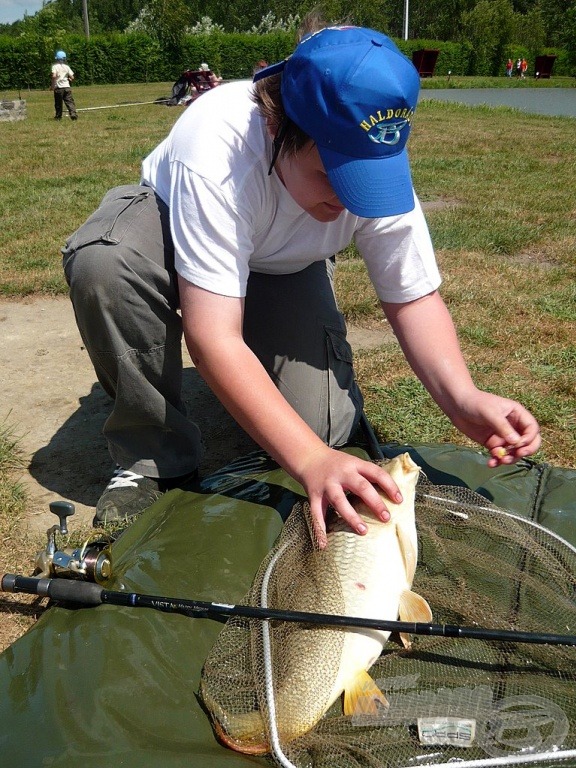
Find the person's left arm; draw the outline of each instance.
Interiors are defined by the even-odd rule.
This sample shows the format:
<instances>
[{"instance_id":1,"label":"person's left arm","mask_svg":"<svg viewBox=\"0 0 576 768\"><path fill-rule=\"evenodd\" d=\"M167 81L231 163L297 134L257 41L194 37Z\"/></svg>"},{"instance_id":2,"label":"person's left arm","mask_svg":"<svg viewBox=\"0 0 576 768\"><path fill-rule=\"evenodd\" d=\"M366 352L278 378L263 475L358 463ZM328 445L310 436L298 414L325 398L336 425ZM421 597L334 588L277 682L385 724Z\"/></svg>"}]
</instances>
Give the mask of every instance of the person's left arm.
<instances>
[{"instance_id":1,"label":"person's left arm","mask_svg":"<svg viewBox=\"0 0 576 768\"><path fill-rule=\"evenodd\" d=\"M541 443L538 423L531 413L518 402L478 389L472 379L462 353L452 319L438 291L434 291L421 298L401 304L381 302L381 306L395 333L409 364L435 401L456 427L464 434L487 448L491 454L488 464L493 467L502 464L510 464L537 451Z\"/></svg>"}]
</instances>

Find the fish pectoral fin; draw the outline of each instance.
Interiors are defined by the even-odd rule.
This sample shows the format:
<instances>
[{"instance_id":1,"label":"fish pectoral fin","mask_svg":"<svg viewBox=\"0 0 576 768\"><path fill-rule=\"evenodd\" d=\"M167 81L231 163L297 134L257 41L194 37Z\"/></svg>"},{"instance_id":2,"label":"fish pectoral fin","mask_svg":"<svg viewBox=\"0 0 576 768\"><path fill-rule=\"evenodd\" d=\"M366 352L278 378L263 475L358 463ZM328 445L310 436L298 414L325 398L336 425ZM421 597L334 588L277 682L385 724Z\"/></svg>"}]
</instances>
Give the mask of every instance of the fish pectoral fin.
<instances>
[{"instance_id":1,"label":"fish pectoral fin","mask_svg":"<svg viewBox=\"0 0 576 768\"><path fill-rule=\"evenodd\" d=\"M400 640L402 644L403 647L408 650L412 648L411 635L408 633L399 633Z\"/></svg>"},{"instance_id":2,"label":"fish pectoral fin","mask_svg":"<svg viewBox=\"0 0 576 768\"><path fill-rule=\"evenodd\" d=\"M389 703L372 678L366 671L362 671L357 675L352 684L344 690L344 715L360 715L365 714L372 715L376 715L380 712L382 708L389 709Z\"/></svg>"},{"instance_id":3,"label":"fish pectoral fin","mask_svg":"<svg viewBox=\"0 0 576 768\"><path fill-rule=\"evenodd\" d=\"M401 621L428 623L432 621L432 611L427 601L421 596L416 593L406 589L400 596L399 607L399 616Z\"/></svg>"},{"instance_id":4,"label":"fish pectoral fin","mask_svg":"<svg viewBox=\"0 0 576 768\"><path fill-rule=\"evenodd\" d=\"M409 590L405 590L400 596L399 611L399 617L401 621L407 621L417 623L428 623L432 621L432 612L428 603L423 597ZM404 647L408 649L412 646L409 633L400 633L400 638Z\"/></svg>"}]
</instances>

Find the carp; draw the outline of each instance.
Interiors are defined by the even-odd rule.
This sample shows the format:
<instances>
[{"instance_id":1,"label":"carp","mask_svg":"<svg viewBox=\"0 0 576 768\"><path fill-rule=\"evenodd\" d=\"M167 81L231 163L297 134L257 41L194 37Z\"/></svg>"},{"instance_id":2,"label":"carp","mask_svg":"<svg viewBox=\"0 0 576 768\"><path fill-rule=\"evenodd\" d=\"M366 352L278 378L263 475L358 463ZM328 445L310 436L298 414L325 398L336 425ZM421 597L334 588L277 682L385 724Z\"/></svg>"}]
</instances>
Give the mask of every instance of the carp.
<instances>
[{"instance_id":1,"label":"carp","mask_svg":"<svg viewBox=\"0 0 576 768\"><path fill-rule=\"evenodd\" d=\"M432 620L431 610L425 599L411 591L417 560L417 537L415 519L415 492L420 470L407 452L382 465L396 481L403 497L402 503L396 504L383 495L391 519L385 523L376 517L361 500L352 497L351 502L367 526L367 533L361 536L355 533L342 518L335 515L327 519L327 548L313 550L296 576L291 578L289 562L283 564L281 556L276 566L288 583L292 579L300 582L292 587L290 604L281 608L334 614L336 605L342 615L374 619L428 622ZM305 734L315 726L342 693L344 715L376 714L381 707L388 708L388 702L368 672L380 655L390 635L390 631L293 624L282 643L274 684L275 721L280 741L288 742ZM237 714L224 709L205 688L201 692L221 741L234 750L250 754L263 754L270 751L265 723L259 710ZM403 645L410 646L409 636L400 635Z\"/></svg>"}]
</instances>

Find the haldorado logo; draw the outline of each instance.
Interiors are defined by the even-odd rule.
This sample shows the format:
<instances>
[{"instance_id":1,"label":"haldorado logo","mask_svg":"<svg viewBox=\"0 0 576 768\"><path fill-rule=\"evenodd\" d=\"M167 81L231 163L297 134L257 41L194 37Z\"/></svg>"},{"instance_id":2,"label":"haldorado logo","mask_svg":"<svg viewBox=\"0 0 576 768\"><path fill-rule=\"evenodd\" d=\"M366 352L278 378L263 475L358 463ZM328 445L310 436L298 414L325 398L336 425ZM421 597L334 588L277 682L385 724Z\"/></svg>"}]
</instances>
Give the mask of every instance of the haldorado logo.
<instances>
[{"instance_id":1,"label":"haldorado logo","mask_svg":"<svg viewBox=\"0 0 576 768\"><path fill-rule=\"evenodd\" d=\"M397 144L401 138L401 133L404 128L410 125L414 110L407 108L394 110L389 109L384 112L378 109L375 115L371 115L358 125L368 133L370 140L376 143L391 145Z\"/></svg>"}]
</instances>

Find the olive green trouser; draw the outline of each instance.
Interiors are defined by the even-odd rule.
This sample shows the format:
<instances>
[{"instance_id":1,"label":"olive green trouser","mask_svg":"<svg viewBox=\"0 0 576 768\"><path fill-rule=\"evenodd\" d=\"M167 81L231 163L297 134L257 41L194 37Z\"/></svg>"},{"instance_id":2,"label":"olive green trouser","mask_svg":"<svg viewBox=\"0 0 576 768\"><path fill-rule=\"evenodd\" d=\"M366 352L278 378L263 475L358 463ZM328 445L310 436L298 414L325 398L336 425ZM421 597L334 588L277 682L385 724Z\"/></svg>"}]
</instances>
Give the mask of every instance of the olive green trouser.
<instances>
[{"instance_id":1,"label":"olive green trouser","mask_svg":"<svg viewBox=\"0 0 576 768\"><path fill-rule=\"evenodd\" d=\"M95 213L68 240L61 253L78 327L100 383L113 399L113 407L103 429L113 460L120 466L151 477L174 477L193 471L200 462L202 447L200 431L182 403L182 325L167 207L150 188L135 185L110 189ZM333 288L334 260L317 262L295 274L282 275L250 274L245 304L244 337L288 402L326 443L333 446L344 445L356 427L362 411L362 398L354 378L351 349L347 341L344 319L337 308Z\"/></svg>"}]
</instances>

